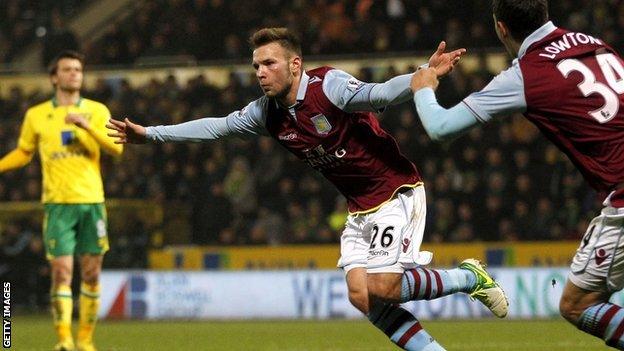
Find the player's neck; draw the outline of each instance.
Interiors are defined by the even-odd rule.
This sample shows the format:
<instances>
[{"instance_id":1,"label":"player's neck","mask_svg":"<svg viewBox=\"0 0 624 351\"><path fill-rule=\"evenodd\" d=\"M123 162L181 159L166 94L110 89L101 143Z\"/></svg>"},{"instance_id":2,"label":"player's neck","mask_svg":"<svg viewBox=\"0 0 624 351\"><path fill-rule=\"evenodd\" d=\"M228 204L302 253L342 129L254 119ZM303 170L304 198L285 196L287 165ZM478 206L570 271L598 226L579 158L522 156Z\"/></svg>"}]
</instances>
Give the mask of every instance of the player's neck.
<instances>
[{"instance_id":1,"label":"player's neck","mask_svg":"<svg viewBox=\"0 0 624 351\"><path fill-rule=\"evenodd\" d=\"M79 102L80 96L80 91L67 91L59 89L57 89L55 95L57 103L60 106L65 106L74 105Z\"/></svg>"},{"instance_id":2,"label":"player's neck","mask_svg":"<svg viewBox=\"0 0 624 351\"><path fill-rule=\"evenodd\" d=\"M517 58L520 50L521 44L516 41L512 39L505 41L504 44L506 49L513 59Z\"/></svg>"}]
</instances>

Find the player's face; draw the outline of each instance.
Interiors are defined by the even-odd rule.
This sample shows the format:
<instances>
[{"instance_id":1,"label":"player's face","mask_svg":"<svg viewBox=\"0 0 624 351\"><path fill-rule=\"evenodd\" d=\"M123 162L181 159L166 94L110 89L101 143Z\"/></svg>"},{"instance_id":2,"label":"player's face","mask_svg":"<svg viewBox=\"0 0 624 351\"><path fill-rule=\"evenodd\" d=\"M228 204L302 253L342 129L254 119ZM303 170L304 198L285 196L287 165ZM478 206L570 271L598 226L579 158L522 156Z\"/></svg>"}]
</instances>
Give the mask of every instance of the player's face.
<instances>
[{"instance_id":1,"label":"player's face","mask_svg":"<svg viewBox=\"0 0 624 351\"><path fill-rule=\"evenodd\" d=\"M272 98L282 98L286 96L292 88L295 77L292 69L292 61L295 56L276 42L273 42L257 48L253 51L253 66L256 71L256 76L265 95Z\"/></svg>"},{"instance_id":2,"label":"player's face","mask_svg":"<svg viewBox=\"0 0 624 351\"><path fill-rule=\"evenodd\" d=\"M56 74L51 76L52 83L55 85L57 89L68 92L75 92L80 90L83 82L83 68L81 63L79 60L70 58L64 58L59 60Z\"/></svg>"}]
</instances>

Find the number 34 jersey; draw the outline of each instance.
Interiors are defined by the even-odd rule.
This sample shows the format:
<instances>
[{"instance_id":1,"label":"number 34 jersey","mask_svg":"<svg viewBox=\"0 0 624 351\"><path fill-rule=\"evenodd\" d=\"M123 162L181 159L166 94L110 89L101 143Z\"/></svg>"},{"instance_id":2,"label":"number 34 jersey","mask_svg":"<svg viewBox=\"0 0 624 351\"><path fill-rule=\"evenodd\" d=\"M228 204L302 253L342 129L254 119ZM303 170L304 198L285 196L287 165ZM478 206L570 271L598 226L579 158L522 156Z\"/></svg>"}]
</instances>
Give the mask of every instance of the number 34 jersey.
<instances>
[{"instance_id":1,"label":"number 34 jersey","mask_svg":"<svg viewBox=\"0 0 624 351\"><path fill-rule=\"evenodd\" d=\"M549 22L525 39L519 51L518 59L514 61L512 67L498 75L482 91L472 94L463 101L481 121L516 112L520 112L540 129L544 135L560 148L572 161L592 187L604 193L616 190L610 199L614 207L624 207L624 107L624 64L618 54L601 40L586 34L560 29Z\"/></svg>"}]
</instances>

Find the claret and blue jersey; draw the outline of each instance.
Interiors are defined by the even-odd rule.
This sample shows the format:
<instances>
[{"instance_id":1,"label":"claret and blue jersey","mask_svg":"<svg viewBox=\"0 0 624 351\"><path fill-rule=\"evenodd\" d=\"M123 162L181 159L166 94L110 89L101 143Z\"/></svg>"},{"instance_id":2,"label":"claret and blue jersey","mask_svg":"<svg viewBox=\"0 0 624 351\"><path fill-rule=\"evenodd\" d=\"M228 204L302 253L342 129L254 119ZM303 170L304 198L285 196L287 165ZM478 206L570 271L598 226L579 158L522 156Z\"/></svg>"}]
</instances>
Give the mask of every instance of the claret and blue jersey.
<instances>
[{"instance_id":1,"label":"claret and blue jersey","mask_svg":"<svg viewBox=\"0 0 624 351\"><path fill-rule=\"evenodd\" d=\"M543 134L561 149L572 161L592 187L606 195L612 191L611 204L616 207L624 207L624 109L619 108L624 104L624 67L622 59L607 45L600 40L589 35L557 28L552 22L547 22L525 39L511 67L498 75L481 91L473 93L456 106L448 110L439 107L431 89L421 89L414 96L419 115L429 133L437 136L456 135L478 124L515 113L521 113L541 130Z\"/></svg>"},{"instance_id":2,"label":"claret and blue jersey","mask_svg":"<svg viewBox=\"0 0 624 351\"><path fill-rule=\"evenodd\" d=\"M303 73L298 89L297 104L288 107L280 106L277 101L264 96L224 118L206 118L174 126L147 127L147 138L158 141L181 141L186 140L199 141L233 135L268 135L304 162L320 172L347 198L349 210L353 214L373 211L392 198L395 192L403 186L412 187L421 184L421 178L415 166L402 155L395 140L381 128L374 114L388 105L410 100L412 95L409 86L410 75L399 76L383 84L373 84L361 82L345 72L327 67L321 67Z\"/></svg>"}]
</instances>

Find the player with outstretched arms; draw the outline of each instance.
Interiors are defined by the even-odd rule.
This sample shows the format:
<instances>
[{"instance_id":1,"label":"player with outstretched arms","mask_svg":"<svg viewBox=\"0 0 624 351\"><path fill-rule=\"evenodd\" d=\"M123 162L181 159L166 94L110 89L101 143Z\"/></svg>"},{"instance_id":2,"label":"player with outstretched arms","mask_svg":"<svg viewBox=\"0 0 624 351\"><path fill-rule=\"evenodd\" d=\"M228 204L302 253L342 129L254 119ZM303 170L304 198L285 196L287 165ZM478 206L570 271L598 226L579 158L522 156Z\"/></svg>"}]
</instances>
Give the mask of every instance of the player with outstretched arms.
<instances>
[{"instance_id":1,"label":"player with outstretched arms","mask_svg":"<svg viewBox=\"0 0 624 351\"><path fill-rule=\"evenodd\" d=\"M199 142L239 135L268 135L331 181L347 199L350 214L341 238L341 257L338 264L346 273L350 301L395 343L405 350L444 350L421 326L417 319L397 304L412 300L431 299L459 292L467 293L480 300L498 317L507 315L507 300L502 290L475 259L466 260L457 269L439 270L422 268L431 261L431 253L419 251L424 231L426 206L423 182L415 166L402 155L395 140L381 128L374 114L388 106L411 100L410 82L411 74L395 77L381 84L364 83L342 71L327 66L304 71L299 39L285 28L266 28L255 33L250 40L253 46L253 65L264 96L224 118L205 118L171 126L144 127L128 121L111 120L109 127L119 143L172 142ZM445 44L441 44L428 63L438 75L448 74L465 50L444 53Z\"/></svg>"},{"instance_id":2,"label":"player with outstretched arms","mask_svg":"<svg viewBox=\"0 0 624 351\"><path fill-rule=\"evenodd\" d=\"M498 75L481 91L473 93L453 108L446 110L436 102L434 91L438 84L436 72L427 69L416 72L411 83L419 116L428 134L434 139L448 139L460 134L477 125L517 112L521 113L568 156L590 185L604 195L604 207L600 214L592 220L573 259L569 276L560 303L560 311L563 317L583 331L603 339L608 345L624 350L624 309L609 302L610 296L624 287L624 139L624 62L614 50L601 40L590 35L558 28L548 20L547 0L493 0L493 9L496 33L508 51L515 59L511 67Z\"/></svg>"}]
</instances>

